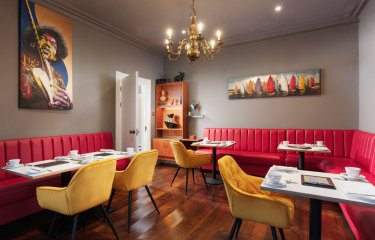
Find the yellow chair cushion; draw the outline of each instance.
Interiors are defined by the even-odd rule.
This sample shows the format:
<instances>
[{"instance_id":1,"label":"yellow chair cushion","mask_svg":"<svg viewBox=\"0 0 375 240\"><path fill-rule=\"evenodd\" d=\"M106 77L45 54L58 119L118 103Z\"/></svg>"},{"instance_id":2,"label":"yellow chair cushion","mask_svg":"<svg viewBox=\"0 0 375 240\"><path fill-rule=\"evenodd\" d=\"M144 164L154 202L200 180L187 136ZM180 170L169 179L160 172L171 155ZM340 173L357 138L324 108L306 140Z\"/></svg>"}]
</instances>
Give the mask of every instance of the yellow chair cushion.
<instances>
[{"instance_id":1,"label":"yellow chair cushion","mask_svg":"<svg viewBox=\"0 0 375 240\"><path fill-rule=\"evenodd\" d=\"M112 159L108 159L104 160L96 161L80 168L71 180L67 187L38 187L36 190L37 199L40 206L45 209L67 215L74 215L99 205L108 200L111 190L116 167L116 160Z\"/></svg>"},{"instance_id":2,"label":"yellow chair cushion","mask_svg":"<svg viewBox=\"0 0 375 240\"><path fill-rule=\"evenodd\" d=\"M293 224L294 214L294 206L291 197L266 191L261 190L260 186L263 180L262 178L251 176L243 172L234 159L230 156L225 156L218 161L220 172L223 179L232 215L237 218L248 220L280 228L288 228Z\"/></svg>"},{"instance_id":3,"label":"yellow chair cushion","mask_svg":"<svg viewBox=\"0 0 375 240\"><path fill-rule=\"evenodd\" d=\"M151 150L149 151L145 151L137 154L131 161L126 169L122 171L116 171L113 183L113 189L121 191L131 191L139 188L145 186L151 182L154 172L155 167L158 157L158 150Z\"/></svg>"},{"instance_id":4,"label":"yellow chair cushion","mask_svg":"<svg viewBox=\"0 0 375 240\"><path fill-rule=\"evenodd\" d=\"M211 156L208 154L197 154L193 151L191 150L187 150L184 145L180 142L176 141L171 141L170 144L175 157L176 163L179 166L185 168L198 168L203 166L210 165L211 161Z\"/></svg>"}]
</instances>

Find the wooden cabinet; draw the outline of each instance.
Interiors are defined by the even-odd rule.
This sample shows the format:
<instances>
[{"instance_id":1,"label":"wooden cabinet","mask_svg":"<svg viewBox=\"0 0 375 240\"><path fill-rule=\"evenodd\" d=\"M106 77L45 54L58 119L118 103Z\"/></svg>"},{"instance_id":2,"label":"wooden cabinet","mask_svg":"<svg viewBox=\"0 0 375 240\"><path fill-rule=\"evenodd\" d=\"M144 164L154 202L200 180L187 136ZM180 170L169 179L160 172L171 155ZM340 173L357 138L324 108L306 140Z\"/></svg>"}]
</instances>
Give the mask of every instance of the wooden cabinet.
<instances>
[{"instance_id":1,"label":"wooden cabinet","mask_svg":"<svg viewBox=\"0 0 375 240\"><path fill-rule=\"evenodd\" d=\"M153 140L153 148L159 150L159 159L166 160L174 160L174 156L170 144L170 140L177 140L188 137L188 121L187 117L188 107L188 95L186 82L172 82L174 83L157 84L155 88L155 101L156 113L155 117L156 123L155 122L156 130L155 137ZM165 122L170 114L174 115L173 119L178 124L173 128L168 128Z\"/></svg>"}]
</instances>

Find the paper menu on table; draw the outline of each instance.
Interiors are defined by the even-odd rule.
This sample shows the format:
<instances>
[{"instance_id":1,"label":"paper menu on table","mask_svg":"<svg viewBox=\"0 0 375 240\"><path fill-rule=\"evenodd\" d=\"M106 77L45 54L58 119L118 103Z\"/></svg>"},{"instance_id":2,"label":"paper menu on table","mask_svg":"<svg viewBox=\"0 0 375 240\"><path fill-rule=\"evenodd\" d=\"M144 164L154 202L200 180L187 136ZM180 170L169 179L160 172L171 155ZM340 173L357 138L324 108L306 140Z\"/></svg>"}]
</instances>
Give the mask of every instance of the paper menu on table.
<instances>
[{"instance_id":1,"label":"paper menu on table","mask_svg":"<svg viewBox=\"0 0 375 240\"><path fill-rule=\"evenodd\" d=\"M359 182L351 181L347 181L343 183L342 182L342 187L341 187L344 192L350 194L355 194L364 195L375 196L375 187L370 183Z\"/></svg>"}]
</instances>

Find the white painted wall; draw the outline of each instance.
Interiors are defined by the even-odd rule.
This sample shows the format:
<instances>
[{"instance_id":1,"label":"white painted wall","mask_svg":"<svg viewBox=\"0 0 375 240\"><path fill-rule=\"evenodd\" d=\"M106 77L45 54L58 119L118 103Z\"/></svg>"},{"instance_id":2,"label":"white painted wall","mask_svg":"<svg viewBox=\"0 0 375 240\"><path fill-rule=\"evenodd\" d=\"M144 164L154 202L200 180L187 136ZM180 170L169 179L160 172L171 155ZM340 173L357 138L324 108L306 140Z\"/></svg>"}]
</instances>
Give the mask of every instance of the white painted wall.
<instances>
[{"instance_id":1,"label":"white painted wall","mask_svg":"<svg viewBox=\"0 0 375 240\"><path fill-rule=\"evenodd\" d=\"M171 79L181 71L185 72L189 88L189 101L196 100L202 103L202 112L207 117L203 119L189 119L189 133L201 137L204 127L241 127L264 128L320 128L343 129L358 129L358 24L344 26L250 43L241 45L223 48L221 52L211 61L200 59L197 63L189 64L184 57L175 62L165 61L165 75ZM280 72L309 68L322 68L322 94L318 96L311 96L276 98L236 100L227 100L227 79L231 77Z\"/></svg>"},{"instance_id":2,"label":"white painted wall","mask_svg":"<svg viewBox=\"0 0 375 240\"><path fill-rule=\"evenodd\" d=\"M375 133L375 70L375 1L369 1L363 12L361 13L359 27L359 129Z\"/></svg>"}]
</instances>

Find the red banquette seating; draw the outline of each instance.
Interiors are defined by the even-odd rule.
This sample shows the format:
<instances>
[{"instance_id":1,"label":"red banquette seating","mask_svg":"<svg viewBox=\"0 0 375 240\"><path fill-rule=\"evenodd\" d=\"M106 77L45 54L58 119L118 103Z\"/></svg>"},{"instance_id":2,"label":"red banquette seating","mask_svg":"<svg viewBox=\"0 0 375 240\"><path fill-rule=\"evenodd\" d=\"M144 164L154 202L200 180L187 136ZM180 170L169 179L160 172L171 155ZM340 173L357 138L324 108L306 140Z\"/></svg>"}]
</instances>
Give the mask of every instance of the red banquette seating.
<instances>
[{"instance_id":1,"label":"red banquette seating","mask_svg":"<svg viewBox=\"0 0 375 240\"><path fill-rule=\"evenodd\" d=\"M102 149L113 149L112 133L108 132L98 132L100 133L82 134L44 137L30 138L11 140L0 140L0 167L3 167L9 159L21 159L21 163L28 163L48 159L52 159L57 156L61 156L68 155L69 151L73 150L77 150L81 153L93 152ZM31 214L41 210L36 202L35 191L36 187L41 185L56 186L60 186L60 175L51 177L43 178L36 180L32 180L0 171L0 225L4 224L9 222ZM117 169L125 169L129 163L129 159L122 159L117 161Z\"/></svg>"},{"instance_id":2,"label":"red banquette seating","mask_svg":"<svg viewBox=\"0 0 375 240\"><path fill-rule=\"evenodd\" d=\"M298 154L294 152L277 151L277 147L282 141L287 140L291 143L314 143L323 139L325 145L331 150L331 153L318 154L316 153L306 153L305 158L305 169L309 170L336 173L340 173L345 171L344 166L353 166L362 168L361 174L365 176L370 183L375 184L375 134L365 132L357 130L323 130L301 129L262 129L240 128L206 128L204 131L204 137L208 137L211 141L236 141L235 145L227 149L218 149L217 154L217 159L225 155L232 155L236 160L244 171L250 174L260 176L264 176L272 165L298 166ZM375 209L371 209L344 204L340 204L344 214L354 234L358 240L364 240L374 238L371 232L375 227ZM210 153L212 149L201 149L197 152Z\"/></svg>"}]
</instances>

